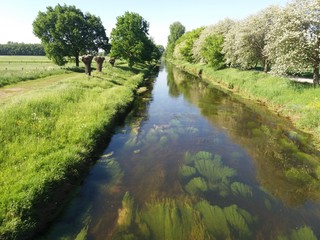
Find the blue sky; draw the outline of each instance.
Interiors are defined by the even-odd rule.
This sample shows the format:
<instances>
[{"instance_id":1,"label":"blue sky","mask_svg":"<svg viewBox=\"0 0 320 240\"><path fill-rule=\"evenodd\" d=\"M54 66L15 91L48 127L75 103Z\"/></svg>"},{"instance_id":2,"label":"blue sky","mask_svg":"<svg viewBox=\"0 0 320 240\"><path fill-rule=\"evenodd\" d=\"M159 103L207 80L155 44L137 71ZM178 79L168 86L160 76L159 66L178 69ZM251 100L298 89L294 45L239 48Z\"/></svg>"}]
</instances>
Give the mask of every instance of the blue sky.
<instances>
[{"instance_id":1,"label":"blue sky","mask_svg":"<svg viewBox=\"0 0 320 240\"><path fill-rule=\"evenodd\" d=\"M77 0L66 0L62 1L54 0L34 0L30 1L12 0L6 0L1 2L0 31L0 43L6 43L9 41L31 43L40 43L40 40L33 35L32 30L32 23L36 17L39 11L46 11L46 6L54 6L60 4L74 5L79 8L84 12L89 12L101 18L109 37L112 29L115 25L117 16L123 15L127 11L139 13L142 17L150 23L150 34L154 39L157 44L166 44L170 24L176 21L180 21L185 26L188 31L203 26L208 26L226 18L237 19L242 19L256 13L265 8L271 5L277 5L284 6L288 0L195 0L162 0L158 1L146 0Z\"/></svg>"}]
</instances>

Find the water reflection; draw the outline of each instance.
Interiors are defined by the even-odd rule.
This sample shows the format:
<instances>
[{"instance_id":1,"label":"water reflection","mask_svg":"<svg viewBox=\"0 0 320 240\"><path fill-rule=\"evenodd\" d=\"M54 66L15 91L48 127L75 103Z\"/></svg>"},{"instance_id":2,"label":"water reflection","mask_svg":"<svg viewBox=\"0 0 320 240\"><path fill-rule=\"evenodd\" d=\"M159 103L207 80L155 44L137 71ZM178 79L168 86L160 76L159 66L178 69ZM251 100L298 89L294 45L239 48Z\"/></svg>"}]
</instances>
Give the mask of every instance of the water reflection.
<instances>
[{"instance_id":1,"label":"water reflection","mask_svg":"<svg viewBox=\"0 0 320 240\"><path fill-rule=\"evenodd\" d=\"M104 154L95 166L63 216L54 225L43 239L287 239L313 239L320 234L317 226L320 216L318 201L319 197L319 183L318 179L320 172L318 165L319 153L313 150L305 136L292 128L287 122L271 114L262 108L248 106L224 92L209 86L200 80L168 65L166 70L161 71L152 91L145 93L139 98L133 111L127 119L125 126L120 127Z\"/></svg>"},{"instance_id":2,"label":"water reflection","mask_svg":"<svg viewBox=\"0 0 320 240\"><path fill-rule=\"evenodd\" d=\"M196 78L185 73L178 69L172 68L174 78L169 78L170 85L177 89L191 102L199 107L201 114L205 117L216 127L225 129L231 139L245 148L252 158L255 164L256 173L260 184L276 197L281 199L287 205L293 207L303 204L306 200L319 200L319 175L319 152L316 152L308 143L307 137L292 128L290 123L274 115L262 108L249 109L241 103L230 96L213 88L208 88L204 82L200 81Z\"/></svg>"}]
</instances>

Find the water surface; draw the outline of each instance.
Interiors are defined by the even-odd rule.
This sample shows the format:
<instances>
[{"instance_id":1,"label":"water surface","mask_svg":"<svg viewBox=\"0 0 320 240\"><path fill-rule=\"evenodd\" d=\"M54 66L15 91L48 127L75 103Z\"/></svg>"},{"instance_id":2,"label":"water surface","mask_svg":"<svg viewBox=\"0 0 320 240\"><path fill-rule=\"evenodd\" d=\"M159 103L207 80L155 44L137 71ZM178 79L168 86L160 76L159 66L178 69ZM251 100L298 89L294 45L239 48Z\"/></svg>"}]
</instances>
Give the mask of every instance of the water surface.
<instances>
[{"instance_id":1,"label":"water surface","mask_svg":"<svg viewBox=\"0 0 320 240\"><path fill-rule=\"evenodd\" d=\"M43 238L48 239L288 239L315 239L320 236L320 232L317 226L320 219L319 190L319 153L313 149L308 137L293 128L289 122L270 113L264 108L252 104L248 105L223 91L209 86L200 79L189 75L169 65L161 70L149 92L142 95L136 102L136 106L126 121L125 125L119 128L101 158L94 167L66 210Z\"/></svg>"}]
</instances>

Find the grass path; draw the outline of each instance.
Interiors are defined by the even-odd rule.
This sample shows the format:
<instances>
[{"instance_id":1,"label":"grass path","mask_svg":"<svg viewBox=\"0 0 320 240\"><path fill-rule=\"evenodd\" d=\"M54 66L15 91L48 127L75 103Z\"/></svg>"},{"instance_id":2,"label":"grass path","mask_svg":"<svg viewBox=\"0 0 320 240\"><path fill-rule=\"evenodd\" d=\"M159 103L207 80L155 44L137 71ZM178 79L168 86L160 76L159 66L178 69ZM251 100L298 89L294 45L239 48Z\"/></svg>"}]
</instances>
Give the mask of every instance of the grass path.
<instances>
[{"instance_id":1,"label":"grass path","mask_svg":"<svg viewBox=\"0 0 320 240\"><path fill-rule=\"evenodd\" d=\"M18 96L23 95L32 91L37 91L42 88L47 87L56 83L62 80L70 79L70 80L78 77L84 73L67 73L65 74L60 74L34 80L30 80L22 82L20 82L16 84L8 85L4 87L0 88L0 104L2 104L10 100L14 97Z\"/></svg>"}]
</instances>

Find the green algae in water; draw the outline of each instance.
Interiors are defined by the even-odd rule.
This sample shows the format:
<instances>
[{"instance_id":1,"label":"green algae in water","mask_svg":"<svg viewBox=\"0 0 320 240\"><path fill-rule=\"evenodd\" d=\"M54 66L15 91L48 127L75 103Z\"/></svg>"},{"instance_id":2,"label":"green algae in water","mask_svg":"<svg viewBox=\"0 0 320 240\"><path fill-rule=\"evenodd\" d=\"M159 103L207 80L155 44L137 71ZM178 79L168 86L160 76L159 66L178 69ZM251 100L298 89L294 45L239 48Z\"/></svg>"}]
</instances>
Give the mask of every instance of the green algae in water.
<instances>
[{"instance_id":1,"label":"green algae in water","mask_svg":"<svg viewBox=\"0 0 320 240\"><path fill-rule=\"evenodd\" d=\"M179 171L180 176L181 176L186 178L191 177L195 175L197 171L194 167L191 167L186 165L182 165L180 169L180 173Z\"/></svg>"},{"instance_id":2,"label":"green algae in water","mask_svg":"<svg viewBox=\"0 0 320 240\"><path fill-rule=\"evenodd\" d=\"M194 155L189 152L186 152L185 157L185 161L187 165L195 164L194 163L195 161L201 159L212 159L212 154L208 152L202 151L199 152L195 154Z\"/></svg>"},{"instance_id":3,"label":"green algae in water","mask_svg":"<svg viewBox=\"0 0 320 240\"><path fill-rule=\"evenodd\" d=\"M149 143L157 143L159 138L157 131L153 128L151 129L150 129L148 133L146 135L146 141Z\"/></svg>"},{"instance_id":4,"label":"green algae in water","mask_svg":"<svg viewBox=\"0 0 320 240\"><path fill-rule=\"evenodd\" d=\"M161 146L165 146L168 142L169 141L168 138L169 137L163 136L162 135L159 141L159 142Z\"/></svg>"},{"instance_id":5,"label":"green algae in water","mask_svg":"<svg viewBox=\"0 0 320 240\"><path fill-rule=\"evenodd\" d=\"M292 230L290 235L286 236L280 236L276 239L279 240L317 240L317 238L314 233L312 229L308 226L304 226L296 230Z\"/></svg>"},{"instance_id":6,"label":"green algae in water","mask_svg":"<svg viewBox=\"0 0 320 240\"><path fill-rule=\"evenodd\" d=\"M249 227L257 221L246 211L242 209L235 205L232 205L223 209L217 206L212 206L206 201L202 201L196 205L196 209L200 212L204 222L209 232L213 235L215 239L249 239L252 234Z\"/></svg>"},{"instance_id":7,"label":"green algae in water","mask_svg":"<svg viewBox=\"0 0 320 240\"><path fill-rule=\"evenodd\" d=\"M234 169L224 166L223 165L220 156L216 155L213 159L199 159L195 161L195 166L199 173L203 176L207 178L210 182L215 183L222 182L226 182L232 177L236 175L236 171Z\"/></svg>"},{"instance_id":8,"label":"green algae in water","mask_svg":"<svg viewBox=\"0 0 320 240\"><path fill-rule=\"evenodd\" d=\"M194 135L198 133L199 131L197 128L193 127L187 127L186 129L186 133L192 135Z\"/></svg>"},{"instance_id":9,"label":"green algae in water","mask_svg":"<svg viewBox=\"0 0 320 240\"><path fill-rule=\"evenodd\" d=\"M180 166L180 172L185 179L190 171L195 171L192 168L196 169L196 173L190 172L190 176L196 175L196 174L201 176L197 178L194 178L185 185L185 189L188 193L193 194L198 194L205 191L210 190L219 192L220 196L225 197L230 194L230 178L236 175L236 171L233 169L223 165L220 156L218 155L213 156L210 152L201 151L195 154L186 153L185 158L186 165Z\"/></svg>"},{"instance_id":10,"label":"green algae in water","mask_svg":"<svg viewBox=\"0 0 320 240\"><path fill-rule=\"evenodd\" d=\"M181 197L177 200L166 198L154 199L147 203L141 208L134 207L134 200L127 192L124 196L121 209L119 209L118 227L112 239L152 239L156 240L169 239L181 240L188 239L200 240L207 239L249 239L252 235L250 228L255 223L255 219L249 213L235 205L233 205L223 208L216 206L210 205L207 201L203 200L197 203L193 203L189 198Z\"/></svg>"},{"instance_id":11,"label":"green algae in water","mask_svg":"<svg viewBox=\"0 0 320 240\"><path fill-rule=\"evenodd\" d=\"M235 182L231 184L231 190L232 194L236 195L237 196L248 197L252 197L253 193L252 192L252 188L249 186L245 184L239 182Z\"/></svg>"},{"instance_id":12,"label":"green algae in water","mask_svg":"<svg viewBox=\"0 0 320 240\"><path fill-rule=\"evenodd\" d=\"M132 222L133 216L133 209L134 201L133 199L128 192L126 192L123 198L122 203L122 207L118 212L118 226L120 226L122 228L126 228L130 226Z\"/></svg>"},{"instance_id":13,"label":"green algae in water","mask_svg":"<svg viewBox=\"0 0 320 240\"><path fill-rule=\"evenodd\" d=\"M204 223L210 234L212 235L217 239L231 239L231 233L226 219L223 211L220 207L216 206L212 206L206 201L202 201L197 204L195 208L200 212Z\"/></svg>"},{"instance_id":14,"label":"green algae in water","mask_svg":"<svg viewBox=\"0 0 320 240\"><path fill-rule=\"evenodd\" d=\"M306 169L302 168L290 168L289 170L285 171L285 175L288 180L295 183L303 186L304 185L311 184L313 181L313 177L309 175L309 174Z\"/></svg>"},{"instance_id":15,"label":"green algae in water","mask_svg":"<svg viewBox=\"0 0 320 240\"><path fill-rule=\"evenodd\" d=\"M197 177L192 179L186 184L185 188L188 193L193 194L198 194L202 192L204 192L208 190L208 187L206 182L203 178L199 177Z\"/></svg>"}]
</instances>

